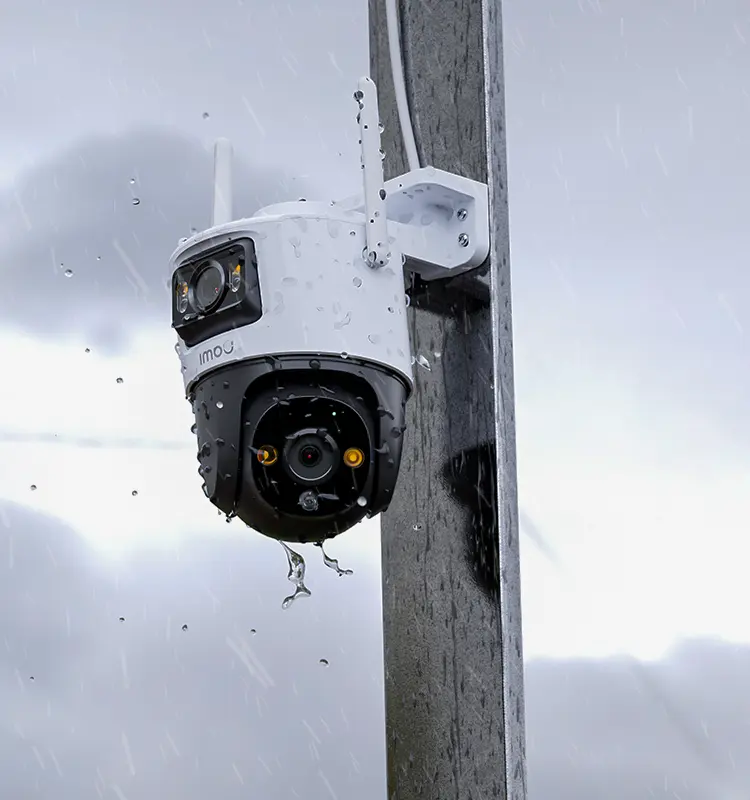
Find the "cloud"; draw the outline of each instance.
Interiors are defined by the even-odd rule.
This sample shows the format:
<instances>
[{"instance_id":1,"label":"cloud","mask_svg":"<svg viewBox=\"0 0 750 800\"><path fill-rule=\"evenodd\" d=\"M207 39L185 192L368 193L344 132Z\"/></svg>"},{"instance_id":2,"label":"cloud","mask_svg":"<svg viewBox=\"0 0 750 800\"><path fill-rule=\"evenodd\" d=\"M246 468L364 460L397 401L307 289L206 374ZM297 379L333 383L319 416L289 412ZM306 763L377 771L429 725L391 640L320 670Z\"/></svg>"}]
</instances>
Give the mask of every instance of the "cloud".
<instances>
[{"instance_id":1,"label":"cloud","mask_svg":"<svg viewBox=\"0 0 750 800\"><path fill-rule=\"evenodd\" d=\"M693 640L680 644L662 661L648 664L625 657L596 661L539 660L527 665L527 712L530 800L630 800L634 798L679 798L685 800L739 800L750 796L750 737L747 732L750 707L747 690L747 676L750 672L750 648L712 640Z\"/></svg>"},{"instance_id":2,"label":"cloud","mask_svg":"<svg viewBox=\"0 0 750 800\"><path fill-rule=\"evenodd\" d=\"M252 796L329 800L334 796L381 800L385 791L380 585L378 565L345 560L356 574L342 579L323 567L315 547L304 548L312 596L282 612L279 601L290 592L282 548L259 536L218 535L188 541L171 552L135 551L125 560L101 560L73 531L54 519L11 504L0 507L0 612L5 646L0 653L0 767L8 796L94 797L160 800L164 797L201 798L210 792L227 800ZM601 660L535 660L526 665L530 800L626 800L655 797L689 800L740 800L750 783L750 704L746 690L750 647L700 639L680 645L662 662L645 663L624 657ZM345 559L335 543L330 552Z\"/></svg>"},{"instance_id":3,"label":"cloud","mask_svg":"<svg viewBox=\"0 0 750 800\"><path fill-rule=\"evenodd\" d=\"M353 564L355 575L342 579L323 567L317 549L307 548L310 597L282 612L280 602L293 588L286 580L286 562L280 546L257 536L215 535L166 554L143 551L124 561L98 561L73 531L53 519L4 503L0 512L0 592L0 616L5 644L0 655L0 766L6 796L102 797L155 800L166 797L203 798L211 793L227 800L252 796L330 800L329 785L337 796L378 800L384 795L384 752L379 587L378 570Z\"/></svg>"},{"instance_id":4,"label":"cloud","mask_svg":"<svg viewBox=\"0 0 750 800\"><path fill-rule=\"evenodd\" d=\"M212 197L212 154L198 142L158 128L143 128L118 135L86 138L24 174L0 199L0 245L2 249L4 290L0 295L0 312L4 324L46 338L80 337L101 350L120 351L130 342L133 331L148 321L170 326L167 261L181 237L209 226ZM235 164L235 214L250 216L263 205L290 198L282 170ZM305 183L296 182L296 191L305 191Z\"/></svg>"}]
</instances>

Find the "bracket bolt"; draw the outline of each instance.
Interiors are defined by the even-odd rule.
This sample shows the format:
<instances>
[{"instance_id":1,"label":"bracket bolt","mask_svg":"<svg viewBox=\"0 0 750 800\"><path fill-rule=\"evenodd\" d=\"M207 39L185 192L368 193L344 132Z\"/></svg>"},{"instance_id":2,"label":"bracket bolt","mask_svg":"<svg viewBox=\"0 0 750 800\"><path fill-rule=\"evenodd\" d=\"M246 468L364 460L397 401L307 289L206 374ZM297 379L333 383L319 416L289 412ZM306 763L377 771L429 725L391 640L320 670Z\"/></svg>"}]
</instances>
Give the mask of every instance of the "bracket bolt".
<instances>
[{"instance_id":1,"label":"bracket bolt","mask_svg":"<svg viewBox=\"0 0 750 800\"><path fill-rule=\"evenodd\" d=\"M468 214L468 210L464 208L460 208L456 213L457 218L459 221L463 221L467 218Z\"/></svg>"},{"instance_id":2,"label":"bracket bolt","mask_svg":"<svg viewBox=\"0 0 750 800\"><path fill-rule=\"evenodd\" d=\"M461 233L458 237L458 244L462 247L467 247L469 244L469 235L466 233Z\"/></svg>"}]
</instances>

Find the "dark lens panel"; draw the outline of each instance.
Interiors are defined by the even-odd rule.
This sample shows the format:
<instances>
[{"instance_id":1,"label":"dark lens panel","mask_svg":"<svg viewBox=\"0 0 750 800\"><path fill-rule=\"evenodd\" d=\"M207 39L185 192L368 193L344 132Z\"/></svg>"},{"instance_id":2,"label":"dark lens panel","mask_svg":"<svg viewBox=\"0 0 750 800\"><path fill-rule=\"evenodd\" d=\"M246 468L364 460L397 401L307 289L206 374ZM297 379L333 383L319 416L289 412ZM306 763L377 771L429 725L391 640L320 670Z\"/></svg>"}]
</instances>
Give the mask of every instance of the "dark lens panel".
<instances>
[{"instance_id":1,"label":"dark lens panel","mask_svg":"<svg viewBox=\"0 0 750 800\"><path fill-rule=\"evenodd\" d=\"M259 320L262 315L262 307L258 275L258 264L253 239L243 237L233 242L209 249L197 256L182 263L174 272L172 281L174 294L172 306L172 325L189 348L229 329L251 324ZM183 297L181 288L188 285L187 296Z\"/></svg>"},{"instance_id":2,"label":"dark lens panel","mask_svg":"<svg viewBox=\"0 0 750 800\"><path fill-rule=\"evenodd\" d=\"M268 468L253 458L251 469L262 496L275 508L283 509L285 514L321 517L336 513L337 509L354 506L363 492L370 470L367 460L358 470L344 468L342 452L349 447L359 448L365 453L370 452L371 443L367 428L358 412L346 403L326 397L300 397L290 390L292 399L274 403L261 418L251 441L251 448L258 448L274 441L279 451L278 461ZM300 504L305 490L315 491L320 507L314 510ZM300 429L299 425L303 419L307 427Z\"/></svg>"}]
</instances>

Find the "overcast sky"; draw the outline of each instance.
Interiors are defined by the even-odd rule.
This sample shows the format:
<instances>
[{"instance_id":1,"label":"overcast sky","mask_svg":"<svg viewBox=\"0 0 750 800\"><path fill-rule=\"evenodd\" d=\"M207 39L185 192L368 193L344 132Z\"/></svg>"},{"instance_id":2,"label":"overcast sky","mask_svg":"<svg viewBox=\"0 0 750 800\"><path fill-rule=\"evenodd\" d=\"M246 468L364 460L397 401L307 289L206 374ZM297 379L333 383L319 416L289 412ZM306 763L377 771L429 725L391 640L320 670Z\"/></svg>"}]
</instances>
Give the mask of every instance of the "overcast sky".
<instances>
[{"instance_id":1,"label":"overcast sky","mask_svg":"<svg viewBox=\"0 0 750 800\"><path fill-rule=\"evenodd\" d=\"M6 0L0 4L0 241L5 289L0 295L0 345L6 373L0 404L0 593L4 648L0 646L0 770L8 797L84 798L242 797L381 800L385 795L378 528L367 522L329 546L354 575L339 578L307 547L310 596L282 612L281 601L291 590L280 546L221 520L199 491L189 405L184 401L166 294L167 260L178 239L209 224L211 145L216 135L230 136L237 152L236 205L242 215L280 199L344 197L358 190L360 175L351 94L368 64L365 0L216 0L212 3ZM523 528L524 611L531 800L738 799L750 797L746 533L750 511L748 327L750 323L750 232L745 219L750 117L750 11L742 0L585 0L507 0L505 14L520 497Z\"/></svg>"}]
</instances>

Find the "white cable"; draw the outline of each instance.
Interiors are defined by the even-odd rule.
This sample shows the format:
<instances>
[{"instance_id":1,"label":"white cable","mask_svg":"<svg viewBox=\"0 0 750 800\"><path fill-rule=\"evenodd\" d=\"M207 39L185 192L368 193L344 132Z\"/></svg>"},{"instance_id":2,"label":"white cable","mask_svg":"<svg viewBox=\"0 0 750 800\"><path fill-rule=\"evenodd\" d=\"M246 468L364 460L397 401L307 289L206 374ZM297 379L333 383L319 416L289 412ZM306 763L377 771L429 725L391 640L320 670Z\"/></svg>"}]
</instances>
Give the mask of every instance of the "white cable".
<instances>
[{"instance_id":1,"label":"white cable","mask_svg":"<svg viewBox=\"0 0 750 800\"><path fill-rule=\"evenodd\" d=\"M415 140L407 97L400 40L400 32L397 0L386 0L387 33L388 37L390 60L398 114L408 166L410 171L419 169L421 165Z\"/></svg>"}]
</instances>

